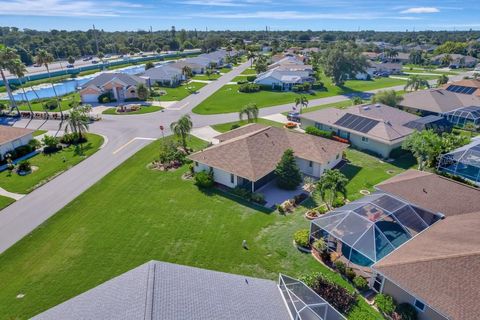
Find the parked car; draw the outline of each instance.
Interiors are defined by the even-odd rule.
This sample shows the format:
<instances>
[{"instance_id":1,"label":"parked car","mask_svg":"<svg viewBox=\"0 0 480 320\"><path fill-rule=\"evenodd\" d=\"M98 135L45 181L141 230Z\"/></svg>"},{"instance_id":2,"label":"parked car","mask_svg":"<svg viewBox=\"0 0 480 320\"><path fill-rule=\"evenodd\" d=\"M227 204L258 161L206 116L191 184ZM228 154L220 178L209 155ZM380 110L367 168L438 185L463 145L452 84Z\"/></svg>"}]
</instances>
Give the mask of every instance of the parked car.
<instances>
[{"instance_id":1,"label":"parked car","mask_svg":"<svg viewBox=\"0 0 480 320\"><path fill-rule=\"evenodd\" d=\"M300 117L299 119L300 113L296 112L289 112L287 115L287 119L290 121L300 123Z\"/></svg>"},{"instance_id":2,"label":"parked car","mask_svg":"<svg viewBox=\"0 0 480 320\"><path fill-rule=\"evenodd\" d=\"M67 64L66 68L74 68L74 65L72 64Z\"/></svg>"},{"instance_id":3,"label":"parked car","mask_svg":"<svg viewBox=\"0 0 480 320\"><path fill-rule=\"evenodd\" d=\"M86 57L82 60L85 61L89 61L93 59L93 57L89 56L91 57Z\"/></svg>"},{"instance_id":4,"label":"parked car","mask_svg":"<svg viewBox=\"0 0 480 320\"><path fill-rule=\"evenodd\" d=\"M96 60L92 60L91 63L94 64L98 64L99 61Z\"/></svg>"}]
</instances>

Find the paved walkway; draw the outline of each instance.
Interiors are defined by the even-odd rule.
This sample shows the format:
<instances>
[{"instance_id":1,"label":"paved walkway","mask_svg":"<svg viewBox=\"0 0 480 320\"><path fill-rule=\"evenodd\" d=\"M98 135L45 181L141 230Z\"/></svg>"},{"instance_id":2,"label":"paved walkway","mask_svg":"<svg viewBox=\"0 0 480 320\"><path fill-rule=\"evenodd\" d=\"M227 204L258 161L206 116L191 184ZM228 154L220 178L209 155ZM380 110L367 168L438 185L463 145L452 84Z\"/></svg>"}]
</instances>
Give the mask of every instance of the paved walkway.
<instances>
[{"instance_id":1,"label":"paved walkway","mask_svg":"<svg viewBox=\"0 0 480 320\"><path fill-rule=\"evenodd\" d=\"M6 190L0 187L0 196L3 196L14 199L15 200L19 200L25 196L24 194L13 193ZM16 173L11 173L14 174Z\"/></svg>"},{"instance_id":2,"label":"paved walkway","mask_svg":"<svg viewBox=\"0 0 480 320\"><path fill-rule=\"evenodd\" d=\"M284 115L280 113L276 113L278 114L274 114L261 117L263 119L269 120L281 123L285 123L289 122L287 117Z\"/></svg>"},{"instance_id":3,"label":"paved walkway","mask_svg":"<svg viewBox=\"0 0 480 320\"><path fill-rule=\"evenodd\" d=\"M220 135L221 133L215 130L210 126L203 126L205 127L196 128L192 129L191 134L194 136L198 138L214 144L218 143L218 140L213 138L216 136Z\"/></svg>"}]
</instances>

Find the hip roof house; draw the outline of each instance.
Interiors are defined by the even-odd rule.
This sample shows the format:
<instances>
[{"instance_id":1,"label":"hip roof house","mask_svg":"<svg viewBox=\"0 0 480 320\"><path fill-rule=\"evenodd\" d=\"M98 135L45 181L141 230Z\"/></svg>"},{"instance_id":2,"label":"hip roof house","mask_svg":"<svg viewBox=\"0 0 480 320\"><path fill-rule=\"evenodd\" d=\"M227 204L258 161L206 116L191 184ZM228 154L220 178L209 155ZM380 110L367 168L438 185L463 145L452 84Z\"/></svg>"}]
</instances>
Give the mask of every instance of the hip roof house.
<instances>
[{"instance_id":1,"label":"hip roof house","mask_svg":"<svg viewBox=\"0 0 480 320\"><path fill-rule=\"evenodd\" d=\"M77 320L83 319L126 320L221 320L225 319L240 320L256 320L271 319L280 320L303 319L330 320L344 320L345 318L322 298L300 281L280 274L278 284L272 281L156 261L150 261L34 317L34 320L64 319Z\"/></svg>"},{"instance_id":2,"label":"hip roof house","mask_svg":"<svg viewBox=\"0 0 480 320\"><path fill-rule=\"evenodd\" d=\"M137 86L142 83L146 84L146 79L133 75L122 73L107 73L102 73L89 81L83 85L80 91L81 101L84 103L94 103L98 102L98 97L102 94L110 92L113 98L118 101L123 101L130 98L138 98L137 93Z\"/></svg>"}]
</instances>

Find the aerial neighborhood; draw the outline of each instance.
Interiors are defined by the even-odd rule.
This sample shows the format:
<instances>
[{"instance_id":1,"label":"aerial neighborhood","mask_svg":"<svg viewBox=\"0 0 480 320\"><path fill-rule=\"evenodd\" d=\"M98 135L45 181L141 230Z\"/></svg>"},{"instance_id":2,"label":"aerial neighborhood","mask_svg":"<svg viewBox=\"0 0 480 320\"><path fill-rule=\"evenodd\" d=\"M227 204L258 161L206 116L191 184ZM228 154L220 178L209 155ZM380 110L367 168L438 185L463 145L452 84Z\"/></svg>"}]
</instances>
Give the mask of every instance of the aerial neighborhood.
<instances>
[{"instance_id":1,"label":"aerial neighborhood","mask_svg":"<svg viewBox=\"0 0 480 320\"><path fill-rule=\"evenodd\" d=\"M89 11L93 27L41 30L0 25L0 270L0 319L206 319L427 320L477 320L480 310L480 31L354 31L335 31L315 25L320 31L272 31L269 26L253 31L236 31L236 19L251 19L248 14L208 13L200 10L191 16L231 20L233 31L215 31L193 26L178 28L152 22L148 30L122 31L127 26L112 26ZM249 1L185 2L177 5L187 11L196 6L230 8L266 5ZM413 15L441 13L443 9L420 7L401 10L399 23ZM145 4L116 3L135 10ZM125 13L106 4L113 16ZM183 15L173 4L164 4L179 16ZM319 9L309 4L299 4L300 8Z\"/></svg>"}]
</instances>

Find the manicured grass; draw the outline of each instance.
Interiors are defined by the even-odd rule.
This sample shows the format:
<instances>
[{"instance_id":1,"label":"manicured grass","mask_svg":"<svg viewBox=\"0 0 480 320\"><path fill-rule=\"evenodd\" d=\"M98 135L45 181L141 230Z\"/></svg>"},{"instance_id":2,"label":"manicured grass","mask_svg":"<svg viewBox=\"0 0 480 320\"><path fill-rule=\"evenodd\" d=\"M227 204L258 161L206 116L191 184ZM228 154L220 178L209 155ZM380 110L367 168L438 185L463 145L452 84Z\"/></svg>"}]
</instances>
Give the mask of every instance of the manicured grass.
<instances>
[{"instance_id":1,"label":"manicured grass","mask_svg":"<svg viewBox=\"0 0 480 320\"><path fill-rule=\"evenodd\" d=\"M233 70L232 68L227 68L225 67L218 70L220 73L227 73Z\"/></svg>"},{"instance_id":2,"label":"manicured grass","mask_svg":"<svg viewBox=\"0 0 480 320\"><path fill-rule=\"evenodd\" d=\"M0 255L0 318L28 318L152 259L233 273L273 279L277 280L279 271L295 277L309 272L320 271L334 281L352 290L351 286L337 274L330 271L307 254L300 253L292 244L292 236L295 231L310 226L301 213L284 216L274 213L263 212L236 201L218 191L201 191L190 181L181 180L181 175L188 170L186 166L177 171L161 172L148 170L145 166L157 156L160 142L154 142L136 154L72 202L25 238ZM363 314L363 319L382 319L379 315L361 299L351 314ZM207 144L196 139L190 139L192 146L198 149ZM244 250L241 243L245 238L251 250ZM20 293L26 294L23 299L15 298Z\"/></svg>"},{"instance_id":3,"label":"manicured grass","mask_svg":"<svg viewBox=\"0 0 480 320\"><path fill-rule=\"evenodd\" d=\"M214 125L212 127L213 129L222 133L232 130L232 126L236 125L241 126L248 124L247 120L241 120L243 121L238 121L220 124ZM276 127L283 128L284 124L266 119L258 118L256 122L257 123L264 124L270 126Z\"/></svg>"},{"instance_id":4,"label":"manicured grass","mask_svg":"<svg viewBox=\"0 0 480 320\"><path fill-rule=\"evenodd\" d=\"M254 68L248 68L244 70L241 74L246 75L256 75L256 72Z\"/></svg>"},{"instance_id":5,"label":"manicured grass","mask_svg":"<svg viewBox=\"0 0 480 320\"><path fill-rule=\"evenodd\" d=\"M61 100L60 104L63 111L67 110L71 108L73 104L79 104L81 102L79 93L73 93L69 94L59 97ZM44 105L47 101L55 101L55 97L50 99L32 100L30 103L33 111L41 112L45 112ZM30 111L27 102L22 102L18 104L20 111ZM58 107L54 108L56 109L48 110L50 112L58 112L60 111Z\"/></svg>"},{"instance_id":6,"label":"manicured grass","mask_svg":"<svg viewBox=\"0 0 480 320\"><path fill-rule=\"evenodd\" d=\"M34 189L47 182L62 172L77 164L97 151L103 142L103 137L93 134L88 134L88 142L82 145L83 155L78 154L78 151L75 146L70 146L56 153L46 155L41 153L28 160L32 166L39 168L26 176L20 176L15 173L10 174L7 170L0 173L0 186L8 191L12 192L25 194L30 192Z\"/></svg>"},{"instance_id":7,"label":"manicured grass","mask_svg":"<svg viewBox=\"0 0 480 320\"><path fill-rule=\"evenodd\" d=\"M199 105L193 109L193 112L199 114L217 114L222 113L237 112L245 105L249 103L256 103L259 108L261 108L294 102L299 93L292 92L268 91L264 90L254 93L244 93L238 92L239 85L225 85ZM355 80L347 81L344 86L340 87L334 86L329 79L322 75L321 80L325 86L325 90L320 91L316 91L312 94L304 95L310 100L349 93L366 91L400 85L404 85L406 81L401 79L383 78L367 81Z\"/></svg>"},{"instance_id":8,"label":"manicured grass","mask_svg":"<svg viewBox=\"0 0 480 320\"><path fill-rule=\"evenodd\" d=\"M0 196L0 210L8 206L12 203L16 201L15 200L11 198L3 196ZM1 211L0 213L1 215Z\"/></svg>"},{"instance_id":9,"label":"manicured grass","mask_svg":"<svg viewBox=\"0 0 480 320\"><path fill-rule=\"evenodd\" d=\"M302 113L307 113L323 109L330 108L344 108L352 106L353 104L351 100L346 100L344 101L338 102L336 103L326 104L315 106L304 108L303 109ZM283 114L287 115L289 113L287 112Z\"/></svg>"},{"instance_id":10,"label":"manicured grass","mask_svg":"<svg viewBox=\"0 0 480 320\"><path fill-rule=\"evenodd\" d=\"M154 106L142 105L140 109L136 111L123 113L117 113L115 107L110 108L103 111L102 114L113 115L134 115L150 113L155 112L162 110L163 110L163 108L158 106Z\"/></svg>"},{"instance_id":11,"label":"manicured grass","mask_svg":"<svg viewBox=\"0 0 480 320\"><path fill-rule=\"evenodd\" d=\"M196 75L191 79L196 80L201 80L212 81L216 80L222 76L219 74L213 74L208 77L207 75L201 74L197 74L199 75Z\"/></svg>"},{"instance_id":12,"label":"manicured grass","mask_svg":"<svg viewBox=\"0 0 480 320\"><path fill-rule=\"evenodd\" d=\"M43 134L47 132L47 130L37 130L33 132L33 137L35 137Z\"/></svg>"},{"instance_id":13,"label":"manicured grass","mask_svg":"<svg viewBox=\"0 0 480 320\"><path fill-rule=\"evenodd\" d=\"M154 100L163 101L178 101L183 99L193 93L185 88L187 87L191 87L193 91L197 91L201 88L205 86L207 84L203 83L192 82L188 84L183 84L177 87L156 87L155 90L159 89L167 92L167 94L159 97L155 97L151 98Z\"/></svg>"}]
</instances>

